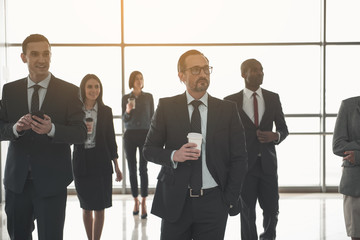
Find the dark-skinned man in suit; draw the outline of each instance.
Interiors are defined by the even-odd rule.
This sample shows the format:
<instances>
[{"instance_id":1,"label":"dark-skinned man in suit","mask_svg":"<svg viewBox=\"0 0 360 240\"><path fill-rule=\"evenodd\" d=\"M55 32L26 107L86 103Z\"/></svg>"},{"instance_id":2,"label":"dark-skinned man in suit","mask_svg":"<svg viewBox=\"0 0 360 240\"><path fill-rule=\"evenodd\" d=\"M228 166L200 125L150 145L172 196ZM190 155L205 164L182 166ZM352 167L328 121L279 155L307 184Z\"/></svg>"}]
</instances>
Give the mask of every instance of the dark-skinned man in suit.
<instances>
[{"instance_id":1,"label":"dark-skinned man in suit","mask_svg":"<svg viewBox=\"0 0 360 240\"><path fill-rule=\"evenodd\" d=\"M246 145L248 154L249 168L241 193L242 204L241 217L241 240L258 240L256 225L256 203L257 199L263 211L263 221L264 231L260 236L260 240L272 240L276 238L276 227L278 219L279 208L278 199L279 201L277 167L277 160L275 146L283 141L288 135L288 131L278 94L259 88L263 81L263 68L260 62L255 59L248 59L241 64L241 74L245 81L245 89L235 94L229 96L224 99L233 101L237 103L238 110L245 129L246 141ZM276 127L276 132L272 131L274 122Z\"/></svg>"},{"instance_id":2,"label":"dark-skinned man in suit","mask_svg":"<svg viewBox=\"0 0 360 240\"><path fill-rule=\"evenodd\" d=\"M32 239L32 232L34 228L34 220L37 220L38 236L40 240L63 240L63 232L67 194L67 186L72 182L71 153L70 145L74 143L81 143L85 141L87 134L86 127L83 121L84 114L82 110L82 104L78 95L78 87L57 78L49 72L51 57L51 47L47 38L39 34L32 34L25 39L22 45L21 60L28 65L29 73L28 77L5 84L2 90L2 98L0 106L0 141L9 141L4 177L5 193L5 209L7 216L7 228L11 239L18 239L27 240Z\"/></svg>"},{"instance_id":3,"label":"dark-skinned man in suit","mask_svg":"<svg viewBox=\"0 0 360 240\"><path fill-rule=\"evenodd\" d=\"M178 62L178 74L180 81L186 85L186 92L176 96L160 99L156 112L153 118L143 151L145 158L149 161L162 165L159 175L151 212L155 215L162 218L161 233L161 240L182 240L197 239L218 240L223 239L228 216L237 214L238 204L241 186L247 169L247 156L246 152L244 130L235 104L212 97L206 92L209 86L211 69L208 59L200 52L196 50L189 50L182 55ZM201 134L203 138L200 151L196 149L196 143L188 143L187 134L193 131L193 119L196 112L200 112L201 124ZM201 184L197 186L195 178L200 177ZM197 100L198 106L193 105ZM200 171L197 164L201 164Z\"/></svg>"}]
</instances>

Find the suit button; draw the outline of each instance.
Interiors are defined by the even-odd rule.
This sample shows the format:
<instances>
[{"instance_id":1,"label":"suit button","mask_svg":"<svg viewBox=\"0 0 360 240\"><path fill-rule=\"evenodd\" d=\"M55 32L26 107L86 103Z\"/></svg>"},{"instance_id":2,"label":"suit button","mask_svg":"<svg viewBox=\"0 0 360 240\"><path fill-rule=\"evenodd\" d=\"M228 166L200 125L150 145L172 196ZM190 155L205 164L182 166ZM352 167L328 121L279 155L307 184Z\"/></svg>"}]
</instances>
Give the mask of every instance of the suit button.
<instances>
[{"instance_id":1,"label":"suit button","mask_svg":"<svg viewBox=\"0 0 360 240\"><path fill-rule=\"evenodd\" d=\"M233 208L233 205L231 203L230 208Z\"/></svg>"}]
</instances>

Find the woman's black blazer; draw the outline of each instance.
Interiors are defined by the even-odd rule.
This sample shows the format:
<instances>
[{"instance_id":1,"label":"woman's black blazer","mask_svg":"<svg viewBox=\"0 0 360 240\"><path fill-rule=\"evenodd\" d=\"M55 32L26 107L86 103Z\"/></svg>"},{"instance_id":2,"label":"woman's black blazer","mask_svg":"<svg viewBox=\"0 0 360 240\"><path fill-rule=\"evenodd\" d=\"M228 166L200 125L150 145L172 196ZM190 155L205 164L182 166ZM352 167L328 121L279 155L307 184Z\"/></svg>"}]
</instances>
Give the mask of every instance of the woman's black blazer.
<instances>
[{"instance_id":1,"label":"woman's black blazer","mask_svg":"<svg viewBox=\"0 0 360 240\"><path fill-rule=\"evenodd\" d=\"M114 158L118 158L117 147L114 128L113 119L112 109L106 105L102 105L98 104L98 110L96 128L96 133L95 140L96 144L95 148L95 152L96 156L90 167L90 165L85 158L85 151L84 144L75 144L73 154L73 168L74 176L97 175L104 175L113 173L112 161Z\"/></svg>"}]
</instances>

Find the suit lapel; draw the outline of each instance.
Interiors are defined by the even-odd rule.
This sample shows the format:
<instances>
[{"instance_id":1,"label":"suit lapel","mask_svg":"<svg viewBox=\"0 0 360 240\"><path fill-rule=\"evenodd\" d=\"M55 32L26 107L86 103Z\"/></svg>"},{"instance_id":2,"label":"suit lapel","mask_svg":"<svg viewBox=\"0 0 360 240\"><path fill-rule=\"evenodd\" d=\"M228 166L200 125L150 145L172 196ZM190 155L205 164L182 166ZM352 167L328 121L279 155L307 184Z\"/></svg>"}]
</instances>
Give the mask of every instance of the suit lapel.
<instances>
[{"instance_id":1,"label":"suit lapel","mask_svg":"<svg viewBox=\"0 0 360 240\"><path fill-rule=\"evenodd\" d=\"M260 123L260 125L268 119L270 118L271 108L272 110L271 101L272 103L271 98L270 96L269 96L267 92L262 89L262 94L264 99L265 111Z\"/></svg>"},{"instance_id":2,"label":"suit lapel","mask_svg":"<svg viewBox=\"0 0 360 240\"><path fill-rule=\"evenodd\" d=\"M98 105L97 117L96 128L96 134L95 139L96 137L96 143L100 143L102 141L98 138L100 138L100 134L104 131L104 123L105 125L107 121L106 121L104 113L104 107L99 104Z\"/></svg>"},{"instance_id":3,"label":"suit lapel","mask_svg":"<svg viewBox=\"0 0 360 240\"><path fill-rule=\"evenodd\" d=\"M48 86L44 100L42 104L41 109L42 110L45 112L49 112L49 109L51 109L51 102L54 101L54 97L56 102L57 90L58 92L57 83L58 83L56 78L52 75L51 74L51 79Z\"/></svg>"},{"instance_id":4,"label":"suit lapel","mask_svg":"<svg viewBox=\"0 0 360 240\"><path fill-rule=\"evenodd\" d=\"M238 103L239 101L238 109L240 116L244 125L246 126L255 128L255 125L248 115L247 115L243 109L243 90L241 90L238 96L239 96Z\"/></svg>"},{"instance_id":5,"label":"suit lapel","mask_svg":"<svg viewBox=\"0 0 360 240\"><path fill-rule=\"evenodd\" d=\"M190 132L191 129L190 124L189 113L187 103L186 93L179 95L175 98L174 99L174 111L176 122L180 123L179 124L179 130L181 130L187 133Z\"/></svg>"},{"instance_id":6,"label":"suit lapel","mask_svg":"<svg viewBox=\"0 0 360 240\"><path fill-rule=\"evenodd\" d=\"M22 115L26 115L24 114L29 113L28 100L28 95L27 82L27 78L24 78L21 82L19 90L20 90L20 94L18 95L19 105L19 106L21 113L25 113Z\"/></svg>"},{"instance_id":7,"label":"suit lapel","mask_svg":"<svg viewBox=\"0 0 360 240\"><path fill-rule=\"evenodd\" d=\"M359 115L360 115L360 101L358 101L358 104L356 110Z\"/></svg>"},{"instance_id":8,"label":"suit lapel","mask_svg":"<svg viewBox=\"0 0 360 240\"><path fill-rule=\"evenodd\" d=\"M208 97L208 111L207 120L206 139L211 139L211 138L213 135L215 130L215 126L217 125L220 118L221 118L221 114L219 110L221 110L218 106L218 102L212 97L209 94ZM206 141L207 143L209 142L207 141Z\"/></svg>"}]
</instances>

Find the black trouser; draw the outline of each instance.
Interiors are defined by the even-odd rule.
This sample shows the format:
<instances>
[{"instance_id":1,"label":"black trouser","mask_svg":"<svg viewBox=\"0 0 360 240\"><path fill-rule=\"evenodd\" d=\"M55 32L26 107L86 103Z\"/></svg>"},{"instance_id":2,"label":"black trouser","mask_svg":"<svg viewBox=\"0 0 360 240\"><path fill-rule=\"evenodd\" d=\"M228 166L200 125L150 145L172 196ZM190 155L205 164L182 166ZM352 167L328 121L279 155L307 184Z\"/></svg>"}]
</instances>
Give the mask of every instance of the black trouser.
<instances>
[{"instance_id":1,"label":"black trouser","mask_svg":"<svg viewBox=\"0 0 360 240\"><path fill-rule=\"evenodd\" d=\"M220 240L224 239L225 232L229 208L224 201L220 188L216 187L208 190L204 190L204 195L199 197L190 197L189 190L180 218L175 222L170 222L163 219L161 227L161 240Z\"/></svg>"},{"instance_id":2,"label":"black trouser","mask_svg":"<svg viewBox=\"0 0 360 240\"><path fill-rule=\"evenodd\" d=\"M141 197L148 197L148 183L147 162L142 153L143 148L148 130L127 130L124 134L124 147L128 165L131 189L133 197L138 197L139 193L138 192L137 169L137 161L136 154L138 148L139 150L140 160L139 164L139 168L141 189Z\"/></svg>"},{"instance_id":3,"label":"black trouser","mask_svg":"<svg viewBox=\"0 0 360 240\"><path fill-rule=\"evenodd\" d=\"M276 238L276 226L278 221L279 205L278 180L277 175L265 174L262 169L260 156L258 158L256 164L246 175L241 194L242 199L241 220L241 240L257 240L258 238L256 226L256 202L259 201L259 204L263 211L263 224L264 232L260 235L260 239L272 240Z\"/></svg>"},{"instance_id":4,"label":"black trouser","mask_svg":"<svg viewBox=\"0 0 360 240\"><path fill-rule=\"evenodd\" d=\"M25 184L24 189L22 193L15 193L7 189L5 193L5 209L7 216L7 227L9 235L11 239L32 240L32 232L34 229L34 221L36 218L38 231L38 240L63 240L63 232L65 217L65 213L67 196L67 192L66 188L58 195L46 197L41 196L37 193L32 181L28 179Z\"/></svg>"}]
</instances>

